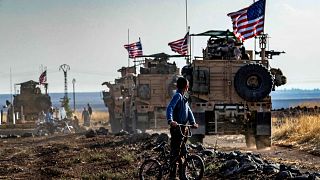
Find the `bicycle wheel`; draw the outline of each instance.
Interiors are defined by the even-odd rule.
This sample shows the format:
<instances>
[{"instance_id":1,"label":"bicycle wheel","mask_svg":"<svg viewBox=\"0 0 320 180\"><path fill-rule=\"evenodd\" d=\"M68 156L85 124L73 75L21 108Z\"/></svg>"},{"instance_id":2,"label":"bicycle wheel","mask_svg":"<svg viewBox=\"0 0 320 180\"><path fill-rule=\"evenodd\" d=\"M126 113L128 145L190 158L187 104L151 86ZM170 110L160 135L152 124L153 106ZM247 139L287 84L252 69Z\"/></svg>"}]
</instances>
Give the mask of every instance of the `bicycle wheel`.
<instances>
[{"instance_id":1,"label":"bicycle wheel","mask_svg":"<svg viewBox=\"0 0 320 180\"><path fill-rule=\"evenodd\" d=\"M148 159L147 161L146 159L140 167L139 170L139 176L140 180L160 180L162 176L161 164L156 160L154 159Z\"/></svg>"},{"instance_id":2,"label":"bicycle wheel","mask_svg":"<svg viewBox=\"0 0 320 180\"><path fill-rule=\"evenodd\" d=\"M202 158L197 155L190 155L185 161L183 165L182 174L183 179L194 180L198 180L202 179L202 178L204 174L204 163L202 159Z\"/></svg>"}]
</instances>

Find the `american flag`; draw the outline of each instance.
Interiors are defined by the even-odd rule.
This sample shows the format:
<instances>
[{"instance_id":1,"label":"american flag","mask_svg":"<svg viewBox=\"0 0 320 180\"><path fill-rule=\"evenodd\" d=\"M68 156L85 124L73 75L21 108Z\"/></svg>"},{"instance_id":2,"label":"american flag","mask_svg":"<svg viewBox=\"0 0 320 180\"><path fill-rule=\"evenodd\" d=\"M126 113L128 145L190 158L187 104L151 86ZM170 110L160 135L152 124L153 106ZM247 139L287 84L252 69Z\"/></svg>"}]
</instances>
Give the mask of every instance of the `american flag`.
<instances>
[{"instance_id":1,"label":"american flag","mask_svg":"<svg viewBox=\"0 0 320 180\"><path fill-rule=\"evenodd\" d=\"M188 53L188 47L189 31L185 36L184 38L168 43L168 44L171 48L171 50L178 53L179 54L183 55L187 55Z\"/></svg>"},{"instance_id":2,"label":"american flag","mask_svg":"<svg viewBox=\"0 0 320 180\"><path fill-rule=\"evenodd\" d=\"M47 79L47 71L45 70L46 71L42 72L39 78L39 83L42 84L46 83Z\"/></svg>"},{"instance_id":3,"label":"american flag","mask_svg":"<svg viewBox=\"0 0 320 180\"><path fill-rule=\"evenodd\" d=\"M242 41L254 37L258 35L262 32L264 31L265 6L265 0L259 0L248 7L235 12L232 12L228 14L227 15L231 17L232 20L234 33L236 37Z\"/></svg>"},{"instance_id":4,"label":"american flag","mask_svg":"<svg viewBox=\"0 0 320 180\"><path fill-rule=\"evenodd\" d=\"M129 56L129 58L134 58L138 56L142 56L143 54L142 48L142 44L141 44L140 40L137 42L133 43L124 45L124 48L126 48L128 52Z\"/></svg>"}]
</instances>

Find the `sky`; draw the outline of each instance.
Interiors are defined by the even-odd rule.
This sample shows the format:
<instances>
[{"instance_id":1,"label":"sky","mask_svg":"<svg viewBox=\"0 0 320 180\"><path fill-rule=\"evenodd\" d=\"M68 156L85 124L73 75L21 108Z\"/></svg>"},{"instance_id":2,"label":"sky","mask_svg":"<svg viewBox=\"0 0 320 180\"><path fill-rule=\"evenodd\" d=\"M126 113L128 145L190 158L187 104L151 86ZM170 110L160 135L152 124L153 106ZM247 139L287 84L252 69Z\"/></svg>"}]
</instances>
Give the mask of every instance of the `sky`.
<instances>
[{"instance_id":1,"label":"sky","mask_svg":"<svg viewBox=\"0 0 320 180\"><path fill-rule=\"evenodd\" d=\"M172 41L182 38L186 32L186 0L86 0L0 0L0 59L2 70L0 74L0 94L10 93L14 88L14 84L32 80L38 81L42 68L46 67L50 92L64 92L64 79L63 72L58 69L63 64L67 64L71 67L68 73L68 91L72 92L72 79L76 79L75 86L76 92L96 92L106 89L101 84L106 81L112 81L121 75L117 70L128 65L127 53L123 45L129 42L134 42L141 38L144 54L151 54L163 52L170 54L175 54L167 44ZM287 84L277 89L285 89L296 88L307 89L320 88L320 60L318 50L320 39L317 31L320 27L319 15L320 7L320 0L267 0L266 10L265 31L270 37L268 46L270 50L283 51L287 53L273 58L270 62L271 67L280 68L287 77ZM221 30L232 29L231 19L227 16L228 12L233 12L250 5L253 0L188 0L187 16L190 33L200 33L209 30ZM202 56L202 48L205 48L207 39L193 37L192 54L196 56ZM248 49L253 49L254 40L247 40L244 44ZM186 63L183 58L172 59L181 67ZM130 65L134 65L131 60Z\"/></svg>"}]
</instances>

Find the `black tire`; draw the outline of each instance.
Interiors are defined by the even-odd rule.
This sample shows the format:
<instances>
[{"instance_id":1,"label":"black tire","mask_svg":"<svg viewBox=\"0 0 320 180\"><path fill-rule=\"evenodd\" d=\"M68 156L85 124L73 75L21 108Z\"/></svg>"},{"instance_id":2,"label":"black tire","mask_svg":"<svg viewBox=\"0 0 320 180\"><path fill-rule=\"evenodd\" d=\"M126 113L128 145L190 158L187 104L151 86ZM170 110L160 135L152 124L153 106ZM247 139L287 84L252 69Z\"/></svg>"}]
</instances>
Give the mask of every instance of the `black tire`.
<instances>
[{"instance_id":1,"label":"black tire","mask_svg":"<svg viewBox=\"0 0 320 180\"><path fill-rule=\"evenodd\" d=\"M234 85L235 89L239 96L247 101L252 102L256 102L261 100L269 95L272 89L273 83L273 79L271 74L268 70L267 68L260 64L249 64L240 68L236 74L234 78Z\"/></svg>"},{"instance_id":2,"label":"black tire","mask_svg":"<svg viewBox=\"0 0 320 180\"><path fill-rule=\"evenodd\" d=\"M255 139L256 141L256 147L258 150L261 149L270 148L271 146L271 136L267 135L257 135Z\"/></svg>"},{"instance_id":3,"label":"black tire","mask_svg":"<svg viewBox=\"0 0 320 180\"><path fill-rule=\"evenodd\" d=\"M188 179L198 180L202 179L202 178L204 174L204 163L201 157L197 155L190 155L185 161L183 165L183 170L181 175L182 179Z\"/></svg>"},{"instance_id":4,"label":"black tire","mask_svg":"<svg viewBox=\"0 0 320 180\"><path fill-rule=\"evenodd\" d=\"M148 159L147 161L146 159L140 167L139 170L139 179L142 180L151 180L155 179L157 180L161 180L162 176L161 164L157 160L153 159Z\"/></svg>"},{"instance_id":5,"label":"black tire","mask_svg":"<svg viewBox=\"0 0 320 180\"><path fill-rule=\"evenodd\" d=\"M256 144L255 137L255 135L253 131L252 130L248 130L245 135L245 139L247 148L254 148Z\"/></svg>"},{"instance_id":6,"label":"black tire","mask_svg":"<svg viewBox=\"0 0 320 180\"><path fill-rule=\"evenodd\" d=\"M113 118L115 119L111 118L110 117L110 121L111 129L112 133L117 133L121 131L122 127L121 123L119 118Z\"/></svg>"}]
</instances>

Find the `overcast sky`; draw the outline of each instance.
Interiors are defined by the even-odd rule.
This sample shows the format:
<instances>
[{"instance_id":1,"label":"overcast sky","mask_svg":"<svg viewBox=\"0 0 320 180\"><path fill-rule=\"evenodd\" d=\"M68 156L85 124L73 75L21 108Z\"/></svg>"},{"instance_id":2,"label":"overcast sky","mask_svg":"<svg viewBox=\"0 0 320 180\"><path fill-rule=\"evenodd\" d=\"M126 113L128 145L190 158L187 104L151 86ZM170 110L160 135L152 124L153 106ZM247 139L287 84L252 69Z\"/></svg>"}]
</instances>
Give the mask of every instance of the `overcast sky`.
<instances>
[{"instance_id":1,"label":"overcast sky","mask_svg":"<svg viewBox=\"0 0 320 180\"><path fill-rule=\"evenodd\" d=\"M69 91L72 91L72 79L76 78L76 91L100 91L105 88L100 84L105 81L112 81L121 75L116 70L128 64L127 53L123 46L128 40L128 28L130 36L130 43L141 39L144 54L151 54L162 52L173 54L167 43L181 38L186 34L185 7L185 0L50 0L0 0L0 58L2 70L0 74L0 94L10 93L10 67L12 72L12 83L18 83L30 80L38 80L41 70L41 65L46 66L48 73L49 92L64 92L64 81L63 72L59 71L59 66L63 64L71 65L68 73ZM280 68L287 77L288 83L280 88L296 88L311 89L320 87L320 70L319 45L320 39L318 33L320 26L319 16L320 6L320 0L267 0L265 30L271 36L269 48L287 53L270 60L270 66ZM251 4L253 0L188 0L188 23L191 33L200 33L211 29L221 30L232 29L231 21L227 13L241 9ZM193 55L200 56L207 39L195 38L193 44ZM185 63L185 59L173 59L180 67ZM249 40L245 42L247 49L253 48L253 41Z\"/></svg>"}]
</instances>

